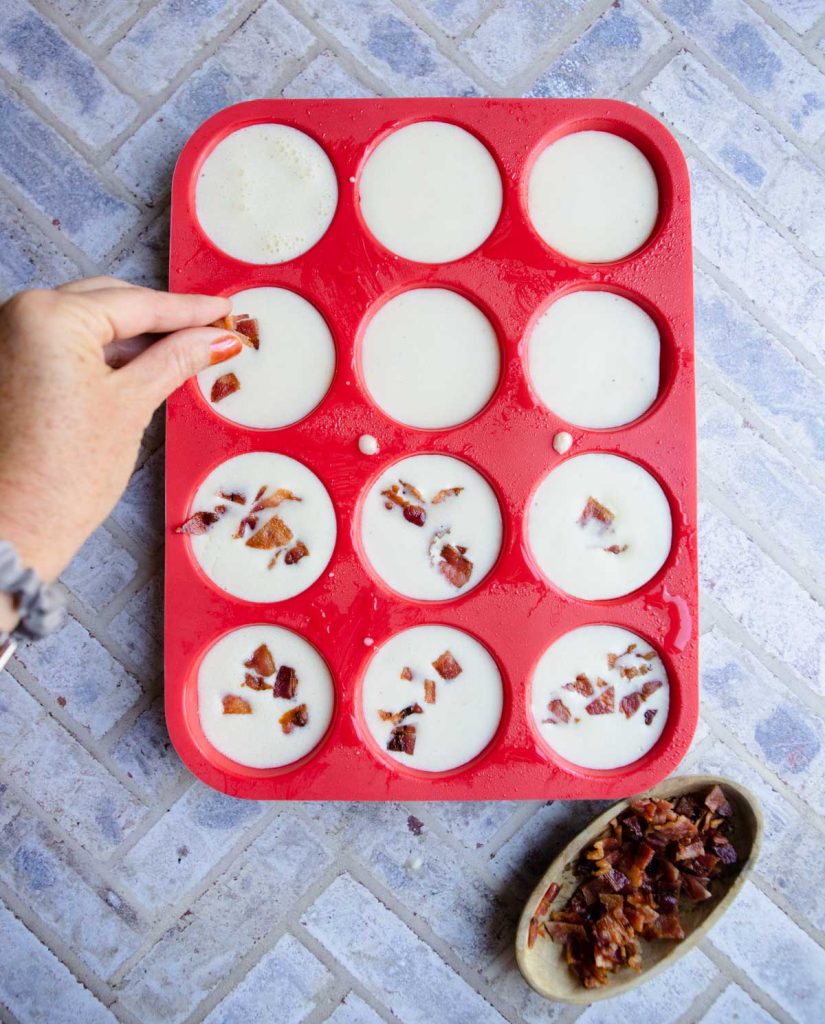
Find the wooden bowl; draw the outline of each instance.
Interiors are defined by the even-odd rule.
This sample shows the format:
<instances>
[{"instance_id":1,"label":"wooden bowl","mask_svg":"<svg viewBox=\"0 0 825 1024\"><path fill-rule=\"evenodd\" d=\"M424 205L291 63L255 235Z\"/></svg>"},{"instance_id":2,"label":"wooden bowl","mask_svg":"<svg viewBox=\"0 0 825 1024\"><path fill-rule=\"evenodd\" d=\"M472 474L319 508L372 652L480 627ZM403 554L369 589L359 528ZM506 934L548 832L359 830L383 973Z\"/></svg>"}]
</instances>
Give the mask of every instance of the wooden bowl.
<instances>
[{"instance_id":1,"label":"wooden bowl","mask_svg":"<svg viewBox=\"0 0 825 1024\"><path fill-rule=\"evenodd\" d=\"M573 866L580 854L606 830L610 820L628 808L632 798L614 804L574 838L551 864L527 901L519 922L515 944L516 957L521 973L532 988L547 999L574 1004L587 1004L621 995L664 971L695 946L729 907L753 869L763 838L763 819L757 800L747 788L730 779L708 776L688 776L668 780L643 795L670 800L689 793L705 793L714 785L720 785L734 809L733 826L730 838L739 855L739 862L721 877L713 880L711 898L700 903L684 905L680 914L685 934L684 940L641 940L642 969L638 972L625 967L609 975L607 985L587 990L564 962L562 945L541 936L531 949L527 946L530 922L549 885L555 882L561 887L553 907L561 909L582 880L574 874Z\"/></svg>"}]
</instances>

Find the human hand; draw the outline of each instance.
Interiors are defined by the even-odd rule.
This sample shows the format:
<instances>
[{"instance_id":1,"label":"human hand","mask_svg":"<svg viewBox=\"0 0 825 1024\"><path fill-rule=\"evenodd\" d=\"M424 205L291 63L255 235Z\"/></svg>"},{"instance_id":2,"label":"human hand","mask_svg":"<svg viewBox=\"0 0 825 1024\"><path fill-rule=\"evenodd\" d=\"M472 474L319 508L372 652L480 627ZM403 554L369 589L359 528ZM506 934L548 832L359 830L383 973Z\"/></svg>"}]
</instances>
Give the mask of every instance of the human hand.
<instances>
[{"instance_id":1,"label":"human hand","mask_svg":"<svg viewBox=\"0 0 825 1024\"><path fill-rule=\"evenodd\" d=\"M235 356L242 346L239 336L205 325L230 313L231 301L225 297L165 293L130 285L110 277L77 280L53 290L23 291L0 306L0 537L14 544L24 566L34 568L43 579L54 580L90 534L106 518L126 486L135 463L142 434L157 406L181 383L208 365ZM10 602L0 608L0 629L10 629Z\"/></svg>"}]
</instances>

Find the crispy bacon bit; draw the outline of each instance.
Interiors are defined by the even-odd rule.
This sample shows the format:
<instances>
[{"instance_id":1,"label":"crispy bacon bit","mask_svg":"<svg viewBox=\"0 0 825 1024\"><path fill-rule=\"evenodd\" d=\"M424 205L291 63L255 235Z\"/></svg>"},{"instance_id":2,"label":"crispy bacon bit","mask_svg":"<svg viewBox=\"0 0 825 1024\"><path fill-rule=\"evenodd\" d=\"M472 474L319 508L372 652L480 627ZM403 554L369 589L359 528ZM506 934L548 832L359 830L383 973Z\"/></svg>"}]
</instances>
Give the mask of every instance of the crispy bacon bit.
<instances>
[{"instance_id":1,"label":"crispy bacon bit","mask_svg":"<svg viewBox=\"0 0 825 1024\"><path fill-rule=\"evenodd\" d=\"M650 680L642 683L641 693L642 699L645 700L655 692L662 687L663 683L659 680Z\"/></svg>"},{"instance_id":2,"label":"crispy bacon bit","mask_svg":"<svg viewBox=\"0 0 825 1024\"><path fill-rule=\"evenodd\" d=\"M232 316L225 316L209 324L209 326L224 330L233 331L233 320Z\"/></svg>"},{"instance_id":3,"label":"crispy bacon bit","mask_svg":"<svg viewBox=\"0 0 825 1024\"><path fill-rule=\"evenodd\" d=\"M597 698L586 705L584 710L590 715L598 715L602 714L613 713L615 705L614 699L615 695L614 687L610 686L601 693Z\"/></svg>"},{"instance_id":4,"label":"crispy bacon bit","mask_svg":"<svg viewBox=\"0 0 825 1024\"><path fill-rule=\"evenodd\" d=\"M634 691L624 696L620 702L620 710L628 720L637 712L642 703L643 698L640 692Z\"/></svg>"},{"instance_id":5,"label":"crispy bacon bit","mask_svg":"<svg viewBox=\"0 0 825 1024\"><path fill-rule=\"evenodd\" d=\"M538 922L535 916L530 919L528 933L527 948L531 950L534 946L538 933Z\"/></svg>"},{"instance_id":6,"label":"crispy bacon bit","mask_svg":"<svg viewBox=\"0 0 825 1024\"><path fill-rule=\"evenodd\" d=\"M412 756L414 753L416 737L416 727L412 725L399 725L393 728L387 743L387 751L400 752Z\"/></svg>"},{"instance_id":7,"label":"crispy bacon bit","mask_svg":"<svg viewBox=\"0 0 825 1024\"><path fill-rule=\"evenodd\" d=\"M621 677L628 680L635 678L641 674L639 669L634 666L622 666L619 670Z\"/></svg>"},{"instance_id":8,"label":"crispy bacon bit","mask_svg":"<svg viewBox=\"0 0 825 1024\"><path fill-rule=\"evenodd\" d=\"M611 653L607 653L607 658L608 668L612 670L620 659L632 653L636 649L637 645L636 643L631 643L626 649L625 651L619 654Z\"/></svg>"},{"instance_id":9,"label":"crispy bacon bit","mask_svg":"<svg viewBox=\"0 0 825 1024\"><path fill-rule=\"evenodd\" d=\"M301 541L297 541L295 545L287 551L284 557L285 564L291 565L295 564L310 554L309 550L305 544Z\"/></svg>"},{"instance_id":10,"label":"crispy bacon bit","mask_svg":"<svg viewBox=\"0 0 825 1024\"><path fill-rule=\"evenodd\" d=\"M556 698L551 700L548 704L548 709L551 713L551 717L542 721L547 724L565 724L569 722L571 717L570 711L561 699Z\"/></svg>"},{"instance_id":11,"label":"crispy bacon bit","mask_svg":"<svg viewBox=\"0 0 825 1024\"><path fill-rule=\"evenodd\" d=\"M425 510L422 506L409 504L403 508L403 516L405 520L419 527L423 527L426 521L427 516Z\"/></svg>"},{"instance_id":12,"label":"crispy bacon bit","mask_svg":"<svg viewBox=\"0 0 825 1024\"><path fill-rule=\"evenodd\" d=\"M614 554L620 554L627 550L628 546L627 544L620 545L616 544L613 544L602 549L606 552Z\"/></svg>"},{"instance_id":13,"label":"crispy bacon bit","mask_svg":"<svg viewBox=\"0 0 825 1024\"><path fill-rule=\"evenodd\" d=\"M610 974L625 966L640 971L643 962L640 940L683 939L684 931L680 918L680 901L700 902L712 897L712 881L737 860L736 852L722 831L731 827L725 817L715 818L709 804L731 808L723 792L716 786L703 801L699 793L682 797L675 804L664 800L636 799L572 866L581 883L562 909L551 912L550 907L559 892L551 887L536 907L528 933L528 946L543 935L562 944L567 964L586 989L605 985Z\"/></svg>"},{"instance_id":14,"label":"crispy bacon bit","mask_svg":"<svg viewBox=\"0 0 825 1024\"><path fill-rule=\"evenodd\" d=\"M600 523L602 531L610 527L615 517L614 513L608 509L594 498L590 495L579 519L579 525L583 527L594 520Z\"/></svg>"},{"instance_id":15,"label":"crispy bacon bit","mask_svg":"<svg viewBox=\"0 0 825 1024\"><path fill-rule=\"evenodd\" d=\"M254 499L253 500L253 504L261 499L265 493L267 489L267 485L262 485L259 489Z\"/></svg>"},{"instance_id":16,"label":"crispy bacon bit","mask_svg":"<svg viewBox=\"0 0 825 1024\"><path fill-rule=\"evenodd\" d=\"M392 488L382 491L381 494L386 500L386 507L391 508L393 504L403 508L407 506L411 503L399 493L399 489L397 485L393 485Z\"/></svg>"},{"instance_id":17,"label":"crispy bacon bit","mask_svg":"<svg viewBox=\"0 0 825 1024\"><path fill-rule=\"evenodd\" d=\"M379 709L378 714L382 721L390 721L396 725L400 724L403 720L413 714L422 714L423 710L417 702L408 706L397 712L390 712Z\"/></svg>"},{"instance_id":18,"label":"crispy bacon bit","mask_svg":"<svg viewBox=\"0 0 825 1024\"><path fill-rule=\"evenodd\" d=\"M244 681L241 685L256 691L260 691L272 689L272 685L266 682L260 675L256 675L252 673L246 673Z\"/></svg>"},{"instance_id":19,"label":"crispy bacon bit","mask_svg":"<svg viewBox=\"0 0 825 1024\"><path fill-rule=\"evenodd\" d=\"M308 723L308 713L306 703L292 708L280 716L279 720L282 730L285 734L290 734L295 727L304 728Z\"/></svg>"},{"instance_id":20,"label":"crispy bacon bit","mask_svg":"<svg viewBox=\"0 0 825 1024\"><path fill-rule=\"evenodd\" d=\"M442 679L451 680L457 677L462 671L461 667L449 650L445 650L432 664Z\"/></svg>"},{"instance_id":21,"label":"crispy bacon bit","mask_svg":"<svg viewBox=\"0 0 825 1024\"><path fill-rule=\"evenodd\" d=\"M233 318L235 322L234 331L240 335L244 344L258 351L260 344L259 326L257 320L248 316L238 316Z\"/></svg>"},{"instance_id":22,"label":"crispy bacon bit","mask_svg":"<svg viewBox=\"0 0 825 1024\"><path fill-rule=\"evenodd\" d=\"M400 678L407 681L411 681L413 678L413 674L410 668L405 666L402 670L400 674Z\"/></svg>"},{"instance_id":23,"label":"crispy bacon bit","mask_svg":"<svg viewBox=\"0 0 825 1024\"><path fill-rule=\"evenodd\" d=\"M240 389L241 385L237 377L234 373L230 372L219 377L213 383L210 394L211 403L217 403Z\"/></svg>"},{"instance_id":24,"label":"crispy bacon bit","mask_svg":"<svg viewBox=\"0 0 825 1024\"><path fill-rule=\"evenodd\" d=\"M191 535L200 535L205 533L218 521L222 514L216 510L215 512L205 511L196 512L188 518L185 522L175 529L176 533Z\"/></svg>"},{"instance_id":25,"label":"crispy bacon bit","mask_svg":"<svg viewBox=\"0 0 825 1024\"><path fill-rule=\"evenodd\" d=\"M473 563L464 556L464 554L450 544L445 544L441 549L441 557L438 563L438 569L452 585L458 589L466 585L472 575Z\"/></svg>"},{"instance_id":26,"label":"crispy bacon bit","mask_svg":"<svg viewBox=\"0 0 825 1024\"><path fill-rule=\"evenodd\" d=\"M223 490L218 490L218 496L229 502L236 503L242 505L244 505L246 501L245 496L237 492L226 492Z\"/></svg>"},{"instance_id":27,"label":"crispy bacon bit","mask_svg":"<svg viewBox=\"0 0 825 1024\"><path fill-rule=\"evenodd\" d=\"M398 480L404 490L412 495L420 502L425 503L425 499L419 490L411 484L402 480Z\"/></svg>"},{"instance_id":28,"label":"crispy bacon bit","mask_svg":"<svg viewBox=\"0 0 825 1024\"><path fill-rule=\"evenodd\" d=\"M599 689L602 689L608 685L606 680L601 677L597 677L596 684Z\"/></svg>"},{"instance_id":29,"label":"crispy bacon bit","mask_svg":"<svg viewBox=\"0 0 825 1024\"><path fill-rule=\"evenodd\" d=\"M424 679L424 699L425 703L432 704L436 704L436 681L429 679Z\"/></svg>"},{"instance_id":30,"label":"crispy bacon bit","mask_svg":"<svg viewBox=\"0 0 825 1024\"><path fill-rule=\"evenodd\" d=\"M704 804L714 815L718 815L725 818L730 818L733 814L733 810L722 789L716 784L705 797Z\"/></svg>"},{"instance_id":31,"label":"crispy bacon bit","mask_svg":"<svg viewBox=\"0 0 825 1024\"><path fill-rule=\"evenodd\" d=\"M265 643L258 646L248 660L244 662L244 666L251 669L264 677L272 675L275 671L275 662L268 647Z\"/></svg>"},{"instance_id":32,"label":"crispy bacon bit","mask_svg":"<svg viewBox=\"0 0 825 1024\"><path fill-rule=\"evenodd\" d=\"M657 655L655 651L652 650L637 656L647 661L651 661L655 659Z\"/></svg>"},{"instance_id":33,"label":"crispy bacon bit","mask_svg":"<svg viewBox=\"0 0 825 1024\"><path fill-rule=\"evenodd\" d=\"M302 499L293 494L289 489L279 488L266 498L256 497L256 498L251 510L254 514L263 510L277 507L285 501L302 501Z\"/></svg>"},{"instance_id":34,"label":"crispy bacon bit","mask_svg":"<svg viewBox=\"0 0 825 1024\"><path fill-rule=\"evenodd\" d=\"M232 694L227 694L222 698L223 714L252 714L252 708L249 702L242 697Z\"/></svg>"},{"instance_id":35,"label":"crispy bacon bit","mask_svg":"<svg viewBox=\"0 0 825 1024\"><path fill-rule=\"evenodd\" d=\"M258 549L269 550L286 545L293 537L292 531L280 518L274 516L246 541L246 546Z\"/></svg>"},{"instance_id":36,"label":"crispy bacon bit","mask_svg":"<svg viewBox=\"0 0 825 1024\"><path fill-rule=\"evenodd\" d=\"M446 488L439 490L435 496L431 500L431 504L439 504L447 498L451 496L457 496L465 489L459 486L459 487Z\"/></svg>"},{"instance_id":37,"label":"crispy bacon bit","mask_svg":"<svg viewBox=\"0 0 825 1024\"><path fill-rule=\"evenodd\" d=\"M576 677L574 682L568 683L563 685L563 689L580 693L583 696L591 696L595 691L592 683L586 674L582 673Z\"/></svg>"},{"instance_id":38,"label":"crispy bacon bit","mask_svg":"<svg viewBox=\"0 0 825 1024\"><path fill-rule=\"evenodd\" d=\"M254 531L258 522L258 516L256 515L248 514L240 520L237 530L233 535L233 539L242 539L244 536L247 529Z\"/></svg>"},{"instance_id":39,"label":"crispy bacon bit","mask_svg":"<svg viewBox=\"0 0 825 1024\"><path fill-rule=\"evenodd\" d=\"M280 557L284 552L284 548L278 548L275 552L268 564L267 568L271 570L275 567Z\"/></svg>"},{"instance_id":40,"label":"crispy bacon bit","mask_svg":"<svg viewBox=\"0 0 825 1024\"><path fill-rule=\"evenodd\" d=\"M273 689L273 697L278 697L288 699L294 699L296 695L298 684L298 678L295 669L286 665L282 665L278 670Z\"/></svg>"}]
</instances>

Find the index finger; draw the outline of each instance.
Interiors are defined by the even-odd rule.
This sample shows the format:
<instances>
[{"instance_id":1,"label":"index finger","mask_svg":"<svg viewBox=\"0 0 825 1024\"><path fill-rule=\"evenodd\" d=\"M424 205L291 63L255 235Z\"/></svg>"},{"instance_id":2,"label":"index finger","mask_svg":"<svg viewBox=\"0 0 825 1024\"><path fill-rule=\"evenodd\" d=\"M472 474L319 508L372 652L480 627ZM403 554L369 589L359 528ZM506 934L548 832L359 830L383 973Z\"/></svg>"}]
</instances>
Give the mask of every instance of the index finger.
<instances>
[{"instance_id":1,"label":"index finger","mask_svg":"<svg viewBox=\"0 0 825 1024\"><path fill-rule=\"evenodd\" d=\"M102 344L107 344L113 340L129 338L144 333L167 333L186 328L206 325L230 313L232 304L230 299L222 296L162 292L147 288L131 286L122 286L72 293L71 298L82 303L88 312L92 314L96 331Z\"/></svg>"}]
</instances>

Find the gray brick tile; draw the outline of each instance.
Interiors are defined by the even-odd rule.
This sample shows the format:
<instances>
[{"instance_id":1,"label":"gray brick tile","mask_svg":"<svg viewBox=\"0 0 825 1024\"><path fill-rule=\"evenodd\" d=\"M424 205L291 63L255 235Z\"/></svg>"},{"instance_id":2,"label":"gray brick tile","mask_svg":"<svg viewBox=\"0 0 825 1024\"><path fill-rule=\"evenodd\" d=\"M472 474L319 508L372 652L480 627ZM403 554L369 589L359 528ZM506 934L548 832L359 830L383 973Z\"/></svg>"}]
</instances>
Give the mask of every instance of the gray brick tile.
<instances>
[{"instance_id":1,"label":"gray brick tile","mask_svg":"<svg viewBox=\"0 0 825 1024\"><path fill-rule=\"evenodd\" d=\"M117 1024L116 1019L69 971L4 905L0 902L0 1004L5 1004L24 1024L77 1024L80 1020L85 1024Z\"/></svg>"},{"instance_id":2,"label":"gray brick tile","mask_svg":"<svg viewBox=\"0 0 825 1024\"><path fill-rule=\"evenodd\" d=\"M337 878L302 916L302 921L314 937L371 993L391 1008L393 1014L404 1024L464 1024L471 1020L476 1024L504 1024L504 1018L456 974L398 918L393 914L366 889L346 874Z\"/></svg>"},{"instance_id":3,"label":"gray brick tile","mask_svg":"<svg viewBox=\"0 0 825 1024\"><path fill-rule=\"evenodd\" d=\"M737 984L731 984L716 998L710 1008L701 1018L699 1024L728 1024L740 1021L749 1024L775 1024L775 1018L752 1000Z\"/></svg>"},{"instance_id":4,"label":"gray brick tile","mask_svg":"<svg viewBox=\"0 0 825 1024\"><path fill-rule=\"evenodd\" d=\"M132 555L119 545L104 527L100 527L90 536L61 577L61 581L89 608L99 611L132 580L138 565Z\"/></svg>"},{"instance_id":5,"label":"gray brick tile","mask_svg":"<svg viewBox=\"0 0 825 1024\"><path fill-rule=\"evenodd\" d=\"M3 22L0 26L0 64L16 78L25 80L28 87L37 97L62 123L69 125L82 141L93 147L102 146L114 139L138 114L139 108L134 100L120 91L98 68L94 62L40 15L26 0L4 0Z\"/></svg>"},{"instance_id":6,"label":"gray brick tile","mask_svg":"<svg viewBox=\"0 0 825 1024\"><path fill-rule=\"evenodd\" d=\"M166 728L162 697L158 697L136 720L130 728L118 739L111 752L113 760L148 797L156 796L182 781L188 774L173 747Z\"/></svg>"},{"instance_id":7,"label":"gray brick tile","mask_svg":"<svg viewBox=\"0 0 825 1024\"><path fill-rule=\"evenodd\" d=\"M760 99L781 118L785 119L801 137L812 140L818 139L825 130L825 83L819 70L788 43L742 0L711 0L698 4L688 0L662 0L662 11L686 30L697 43L708 50L742 85L752 95Z\"/></svg>"},{"instance_id":8,"label":"gray brick tile","mask_svg":"<svg viewBox=\"0 0 825 1024\"><path fill-rule=\"evenodd\" d=\"M433 817L452 835L470 849L481 849L521 806L517 801L462 801L460 802L436 802L423 804L422 808Z\"/></svg>"},{"instance_id":9,"label":"gray brick tile","mask_svg":"<svg viewBox=\"0 0 825 1024\"><path fill-rule=\"evenodd\" d=\"M153 220L150 224L118 259L113 262L110 268L112 274L134 284L166 290L168 285L169 233L169 212L165 211Z\"/></svg>"},{"instance_id":10,"label":"gray brick tile","mask_svg":"<svg viewBox=\"0 0 825 1024\"><path fill-rule=\"evenodd\" d=\"M349 992L341 1003L326 1020L325 1024L383 1024L382 1018L362 999L355 992Z\"/></svg>"},{"instance_id":11,"label":"gray brick tile","mask_svg":"<svg viewBox=\"0 0 825 1024\"><path fill-rule=\"evenodd\" d=\"M93 44L99 45L104 42L126 22L134 10L134 5L120 0L50 0L51 6L58 11L82 34L83 38Z\"/></svg>"},{"instance_id":12,"label":"gray brick tile","mask_svg":"<svg viewBox=\"0 0 825 1024\"><path fill-rule=\"evenodd\" d=\"M171 902L179 900L202 880L233 844L241 840L247 828L263 814L263 805L226 796L196 782L135 844L118 867L118 874L140 903L152 912L156 912Z\"/></svg>"},{"instance_id":13,"label":"gray brick tile","mask_svg":"<svg viewBox=\"0 0 825 1024\"><path fill-rule=\"evenodd\" d=\"M206 1018L206 1024L244 1024L251 1020L265 1020L271 1011L272 1006L278 1006L278 1024L300 1024L313 1010L319 997L332 977L322 963L291 935L285 935L251 970L232 992L224 998Z\"/></svg>"},{"instance_id":14,"label":"gray brick tile","mask_svg":"<svg viewBox=\"0 0 825 1024\"><path fill-rule=\"evenodd\" d=\"M108 636L126 652L134 664L140 667L142 678L152 681L162 673L162 631L163 593L162 577L157 575L136 593L110 623L107 630Z\"/></svg>"},{"instance_id":15,"label":"gray brick tile","mask_svg":"<svg viewBox=\"0 0 825 1024\"><path fill-rule=\"evenodd\" d=\"M74 856L66 843L18 803L7 796L0 796L0 804L4 805L1 820L13 815L0 829L0 877L91 969L104 977L116 970L137 948L141 940L139 934L126 919L134 917L134 911L121 901L116 912L109 901L117 894L91 887L78 871Z\"/></svg>"},{"instance_id":16,"label":"gray brick tile","mask_svg":"<svg viewBox=\"0 0 825 1024\"><path fill-rule=\"evenodd\" d=\"M108 63L127 78L135 89L150 95L163 90L187 64L198 56L200 50L219 34L244 6L244 0L211 0L207 3L175 0L161 0L137 21L109 52ZM187 45L180 45L184 37Z\"/></svg>"},{"instance_id":17,"label":"gray brick tile","mask_svg":"<svg viewBox=\"0 0 825 1024\"><path fill-rule=\"evenodd\" d=\"M460 47L484 73L500 85L504 85L523 72L544 54L550 52L573 18L583 10L587 0L560 0L554 3L535 3L530 0L503 0Z\"/></svg>"},{"instance_id":18,"label":"gray brick tile","mask_svg":"<svg viewBox=\"0 0 825 1024\"><path fill-rule=\"evenodd\" d=\"M42 707L7 670L0 673L0 766L10 760L15 748L28 739L33 731L41 727L48 717Z\"/></svg>"},{"instance_id":19,"label":"gray brick tile","mask_svg":"<svg viewBox=\"0 0 825 1024\"><path fill-rule=\"evenodd\" d=\"M620 0L608 9L603 16L592 24L579 39L557 57L533 84L527 95L538 97L557 97L578 98L618 94L627 83L670 38L669 32L636 0Z\"/></svg>"},{"instance_id":20,"label":"gray brick tile","mask_svg":"<svg viewBox=\"0 0 825 1024\"><path fill-rule=\"evenodd\" d=\"M163 484L164 454L161 448L156 452L134 473L126 490L112 513L112 517L130 537L150 550L157 548L162 541L164 529L163 518Z\"/></svg>"},{"instance_id":21,"label":"gray brick tile","mask_svg":"<svg viewBox=\"0 0 825 1024\"><path fill-rule=\"evenodd\" d=\"M416 6L443 31L450 36L455 37L468 28L482 13L487 5L486 0L416 0Z\"/></svg>"},{"instance_id":22,"label":"gray brick tile","mask_svg":"<svg viewBox=\"0 0 825 1024\"><path fill-rule=\"evenodd\" d=\"M74 243L96 260L112 249L138 218L138 211L108 190L96 173L55 131L22 105L4 86L0 86L0 172Z\"/></svg>"},{"instance_id":23,"label":"gray brick tile","mask_svg":"<svg viewBox=\"0 0 825 1024\"><path fill-rule=\"evenodd\" d=\"M320 0L298 0L308 15L330 32L367 67L393 90L402 95L474 95L479 91L473 81L441 54L430 37L388 0L360 0L355 4L327 3Z\"/></svg>"},{"instance_id":24,"label":"gray brick tile","mask_svg":"<svg viewBox=\"0 0 825 1024\"><path fill-rule=\"evenodd\" d=\"M209 60L186 80L172 96L114 155L107 165L142 198L156 201L168 192L175 160L186 139L199 124L223 107L270 91L284 61L303 55L314 40L312 34L273 0L267 0L252 16L246 20Z\"/></svg>"},{"instance_id":25,"label":"gray brick tile","mask_svg":"<svg viewBox=\"0 0 825 1024\"><path fill-rule=\"evenodd\" d=\"M19 661L73 718L98 738L107 732L142 695L142 690L136 681L82 625L70 618L61 631L41 641L22 645L16 653Z\"/></svg>"},{"instance_id":26,"label":"gray brick tile","mask_svg":"<svg viewBox=\"0 0 825 1024\"><path fill-rule=\"evenodd\" d=\"M76 277L80 276L77 266L40 232L14 204L0 195L0 249L4 255L0 265L0 302L24 288L41 287L50 287Z\"/></svg>"},{"instance_id":27,"label":"gray brick tile","mask_svg":"<svg viewBox=\"0 0 825 1024\"><path fill-rule=\"evenodd\" d=\"M733 92L688 53L680 53L654 78L642 95L659 115L696 145L746 193L756 199L812 251L818 255L825 253L825 176L818 167L749 106L737 99Z\"/></svg>"},{"instance_id":28,"label":"gray brick tile","mask_svg":"<svg viewBox=\"0 0 825 1024\"><path fill-rule=\"evenodd\" d=\"M825 2L821 0L771 0L770 7L771 11L797 32L801 34L811 29L819 19L825 16Z\"/></svg>"},{"instance_id":29,"label":"gray brick tile","mask_svg":"<svg viewBox=\"0 0 825 1024\"><path fill-rule=\"evenodd\" d=\"M306 66L283 90L283 96L287 98L346 98L374 96L374 91L354 77L337 57L330 50L325 50Z\"/></svg>"},{"instance_id":30,"label":"gray brick tile","mask_svg":"<svg viewBox=\"0 0 825 1024\"><path fill-rule=\"evenodd\" d=\"M328 865L332 857L314 834L288 811L274 820L246 850L239 854L223 878L211 887L180 917L124 979L120 1001L142 1019L143 1024L178 1024L221 983L238 958L258 944ZM185 972L180 971L180 964L186 964Z\"/></svg>"}]
</instances>

